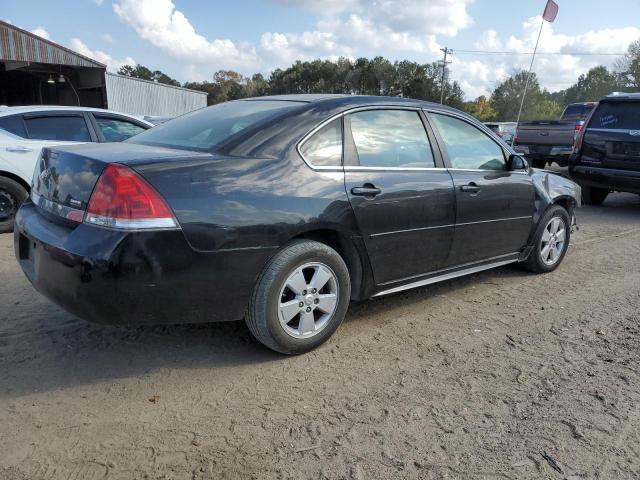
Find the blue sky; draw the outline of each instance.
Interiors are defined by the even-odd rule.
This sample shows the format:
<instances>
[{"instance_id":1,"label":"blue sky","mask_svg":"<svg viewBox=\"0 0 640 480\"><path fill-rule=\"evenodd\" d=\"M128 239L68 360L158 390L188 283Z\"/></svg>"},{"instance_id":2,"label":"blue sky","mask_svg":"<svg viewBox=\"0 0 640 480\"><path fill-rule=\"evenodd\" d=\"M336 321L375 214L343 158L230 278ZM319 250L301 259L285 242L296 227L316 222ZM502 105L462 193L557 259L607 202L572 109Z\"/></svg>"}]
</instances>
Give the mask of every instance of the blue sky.
<instances>
[{"instance_id":1,"label":"blue sky","mask_svg":"<svg viewBox=\"0 0 640 480\"><path fill-rule=\"evenodd\" d=\"M105 63L112 69L133 61L162 70L181 81L210 79L217 69L232 69L248 74L287 66L297 59L352 57L382 55L389 58L429 62L440 58L439 47L446 46L458 50L492 50L526 52L532 50L545 0L314 0L249 0L240 2L181 0L90 0L24 1L0 0L0 18L42 35ZM591 53L623 52L630 41L640 37L640 2L625 0L556 0L560 7L558 18L552 25L545 24L540 51ZM527 66L529 57L525 55L493 56L460 53L454 55L450 75L460 82L470 98L487 92L507 75ZM559 56L540 56L535 68L544 86L552 90L568 87L582 73L597 64L613 65L616 57L563 55Z\"/></svg>"}]
</instances>

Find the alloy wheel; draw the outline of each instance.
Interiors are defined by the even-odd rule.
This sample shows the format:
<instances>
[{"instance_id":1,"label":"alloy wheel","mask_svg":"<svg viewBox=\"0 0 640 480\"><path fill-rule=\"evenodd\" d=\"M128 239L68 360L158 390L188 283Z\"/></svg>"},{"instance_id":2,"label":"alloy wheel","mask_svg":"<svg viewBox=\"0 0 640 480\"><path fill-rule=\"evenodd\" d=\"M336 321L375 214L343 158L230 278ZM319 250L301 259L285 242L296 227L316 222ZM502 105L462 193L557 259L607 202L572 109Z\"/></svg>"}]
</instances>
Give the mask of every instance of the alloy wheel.
<instances>
[{"instance_id":1,"label":"alloy wheel","mask_svg":"<svg viewBox=\"0 0 640 480\"><path fill-rule=\"evenodd\" d=\"M286 279L280 292L278 310L280 323L286 333L295 338L309 338L318 334L329 322L335 312L338 302L338 285L337 276L329 266L318 262L304 264L294 269Z\"/></svg>"},{"instance_id":2,"label":"alloy wheel","mask_svg":"<svg viewBox=\"0 0 640 480\"><path fill-rule=\"evenodd\" d=\"M552 266L560 259L566 247L566 226L564 220L557 216L555 216L550 219L543 232L540 245L540 254L543 262L547 265Z\"/></svg>"}]
</instances>

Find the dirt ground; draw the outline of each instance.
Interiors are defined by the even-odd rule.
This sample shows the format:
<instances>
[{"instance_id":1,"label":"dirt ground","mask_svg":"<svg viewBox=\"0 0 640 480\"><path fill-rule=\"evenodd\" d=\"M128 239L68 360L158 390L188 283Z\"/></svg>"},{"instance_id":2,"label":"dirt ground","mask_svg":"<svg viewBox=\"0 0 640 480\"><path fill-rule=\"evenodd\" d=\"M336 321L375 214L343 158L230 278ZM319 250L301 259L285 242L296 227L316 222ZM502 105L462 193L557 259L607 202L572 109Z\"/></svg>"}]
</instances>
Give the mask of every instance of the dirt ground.
<instances>
[{"instance_id":1,"label":"dirt ground","mask_svg":"<svg viewBox=\"0 0 640 480\"><path fill-rule=\"evenodd\" d=\"M121 328L93 325L79 320L45 300L27 283L14 259L11 235L0 235L0 479L188 479L275 478L384 479L389 478L472 479L619 479L640 478L640 196L615 194L601 207L584 207L577 212L580 225L563 265L554 273L537 277L512 266L352 306L346 322L326 345L306 355L290 358L271 353L252 339L243 323L166 327Z\"/></svg>"}]
</instances>

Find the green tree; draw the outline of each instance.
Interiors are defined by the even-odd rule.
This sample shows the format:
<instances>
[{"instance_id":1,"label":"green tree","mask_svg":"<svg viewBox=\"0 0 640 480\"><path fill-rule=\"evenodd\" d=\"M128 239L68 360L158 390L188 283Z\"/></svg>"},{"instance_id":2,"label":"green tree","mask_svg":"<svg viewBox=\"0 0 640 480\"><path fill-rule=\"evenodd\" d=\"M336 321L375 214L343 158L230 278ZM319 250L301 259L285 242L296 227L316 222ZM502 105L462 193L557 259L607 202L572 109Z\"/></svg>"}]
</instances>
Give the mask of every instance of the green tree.
<instances>
[{"instance_id":1,"label":"green tree","mask_svg":"<svg viewBox=\"0 0 640 480\"><path fill-rule=\"evenodd\" d=\"M617 67L620 85L624 88L634 90L640 89L640 38L630 44L624 57L618 62Z\"/></svg>"},{"instance_id":2,"label":"green tree","mask_svg":"<svg viewBox=\"0 0 640 480\"><path fill-rule=\"evenodd\" d=\"M486 98L487 97L483 95L472 101L464 103L464 110L471 115L475 117L481 121L488 121L493 120L496 115L496 113L492 105L491 101Z\"/></svg>"},{"instance_id":3,"label":"green tree","mask_svg":"<svg viewBox=\"0 0 640 480\"><path fill-rule=\"evenodd\" d=\"M161 71L158 70L152 71L146 67L140 64L134 65L136 66L125 65L120 68L117 73L122 75L141 79L176 86L180 86L180 82L172 78Z\"/></svg>"},{"instance_id":4,"label":"green tree","mask_svg":"<svg viewBox=\"0 0 640 480\"><path fill-rule=\"evenodd\" d=\"M494 91L491 97L491 101L496 114L495 120L502 121L514 121L517 119L518 111L522 98L527 76L527 72L519 72L503 81ZM530 78L521 116L521 120L538 120L557 119L562 109L562 105L548 98L549 93L541 90L536 74L533 71Z\"/></svg>"},{"instance_id":5,"label":"green tree","mask_svg":"<svg viewBox=\"0 0 640 480\"><path fill-rule=\"evenodd\" d=\"M590 101L596 101L616 90L620 87L617 77L604 66L599 66L591 69L586 74L580 75L576 83L564 91L563 100L565 104Z\"/></svg>"}]
</instances>

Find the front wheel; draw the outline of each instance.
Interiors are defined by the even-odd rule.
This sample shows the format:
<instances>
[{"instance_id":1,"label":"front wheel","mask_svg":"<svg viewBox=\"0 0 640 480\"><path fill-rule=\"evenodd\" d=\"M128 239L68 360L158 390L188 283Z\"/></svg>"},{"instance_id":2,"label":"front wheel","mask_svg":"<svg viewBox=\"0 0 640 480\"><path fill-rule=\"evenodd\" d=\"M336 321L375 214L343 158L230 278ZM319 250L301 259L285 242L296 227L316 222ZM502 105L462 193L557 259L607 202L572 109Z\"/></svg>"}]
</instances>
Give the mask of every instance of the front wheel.
<instances>
[{"instance_id":1,"label":"front wheel","mask_svg":"<svg viewBox=\"0 0 640 480\"><path fill-rule=\"evenodd\" d=\"M266 346L278 352L288 354L299 354L313 349L328 339L343 321L348 307L350 296L350 276L344 261L336 251L326 245L319 242L306 240L297 240L286 246L271 259L258 279L247 311L246 322L253 336Z\"/></svg>"},{"instance_id":2,"label":"front wheel","mask_svg":"<svg viewBox=\"0 0 640 480\"><path fill-rule=\"evenodd\" d=\"M553 271L560 265L567 251L571 233L570 228L571 223L569 213L562 207L558 205L553 205L545 214L539 222L534 238L534 247L528 258L524 264L525 268L536 273L544 273Z\"/></svg>"}]
</instances>

